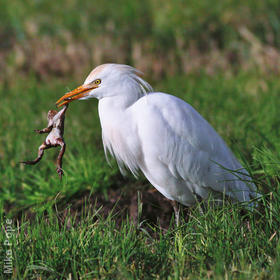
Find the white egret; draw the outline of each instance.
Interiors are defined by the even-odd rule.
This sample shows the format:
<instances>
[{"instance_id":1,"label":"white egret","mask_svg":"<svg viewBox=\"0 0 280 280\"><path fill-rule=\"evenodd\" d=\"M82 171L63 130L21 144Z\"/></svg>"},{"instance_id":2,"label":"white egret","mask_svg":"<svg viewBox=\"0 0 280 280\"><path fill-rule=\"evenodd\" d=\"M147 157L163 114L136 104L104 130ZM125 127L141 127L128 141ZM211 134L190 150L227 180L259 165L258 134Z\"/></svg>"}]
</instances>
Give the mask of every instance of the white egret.
<instances>
[{"instance_id":1,"label":"white egret","mask_svg":"<svg viewBox=\"0 0 280 280\"><path fill-rule=\"evenodd\" d=\"M95 68L89 75L81 86L66 94L57 101L57 105L61 106L77 99L83 100L96 97L99 101L98 108L102 131L104 150L114 156L123 174L127 167L135 176L140 170L153 186L166 197L172 201L178 202L186 206L194 205L199 199L207 199L211 193L221 197L226 196L234 201L245 202L257 197L256 188L247 172L238 161L222 139L207 121L190 105L177 97L161 92L154 92L151 86L138 75L139 71L130 66L117 64L104 64ZM178 208L174 207L177 223L178 221Z\"/></svg>"}]
</instances>

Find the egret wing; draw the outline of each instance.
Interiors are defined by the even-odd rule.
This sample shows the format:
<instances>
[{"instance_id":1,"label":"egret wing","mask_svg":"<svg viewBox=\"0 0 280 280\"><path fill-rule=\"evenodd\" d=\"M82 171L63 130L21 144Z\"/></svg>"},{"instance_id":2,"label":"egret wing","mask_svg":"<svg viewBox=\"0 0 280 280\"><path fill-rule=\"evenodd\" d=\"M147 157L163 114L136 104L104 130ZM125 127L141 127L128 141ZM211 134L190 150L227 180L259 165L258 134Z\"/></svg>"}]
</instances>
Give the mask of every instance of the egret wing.
<instances>
[{"instance_id":1,"label":"egret wing","mask_svg":"<svg viewBox=\"0 0 280 280\"><path fill-rule=\"evenodd\" d=\"M245 201L250 200L250 193L254 198L255 190L255 185L243 182L251 180L247 172L240 164L222 139L208 122L191 106L182 100L171 95L160 93L153 93L141 98L134 107L142 107L137 109L137 112L142 111L141 117L138 113L139 136L143 145L143 152L152 156L157 156L160 161L166 165L174 177L191 182L192 192L200 195L206 192L202 189L209 188L217 192L223 193L240 201ZM159 144L154 145L155 142Z\"/></svg>"}]
</instances>

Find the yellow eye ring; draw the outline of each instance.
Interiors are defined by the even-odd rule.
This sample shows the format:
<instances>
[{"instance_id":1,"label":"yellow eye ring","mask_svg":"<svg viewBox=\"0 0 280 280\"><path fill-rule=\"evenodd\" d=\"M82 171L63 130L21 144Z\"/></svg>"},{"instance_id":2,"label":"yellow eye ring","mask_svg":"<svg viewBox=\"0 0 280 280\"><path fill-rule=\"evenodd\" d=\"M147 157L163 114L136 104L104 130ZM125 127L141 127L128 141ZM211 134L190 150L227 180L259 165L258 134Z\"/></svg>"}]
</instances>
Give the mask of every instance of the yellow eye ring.
<instances>
[{"instance_id":1,"label":"yellow eye ring","mask_svg":"<svg viewBox=\"0 0 280 280\"><path fill-rule=\"evenodd\" d=\"M102 80L98 79L96 81L95 79L95 84L98 85L102 82L100 81Z\"/></svg>"}]
</instances>

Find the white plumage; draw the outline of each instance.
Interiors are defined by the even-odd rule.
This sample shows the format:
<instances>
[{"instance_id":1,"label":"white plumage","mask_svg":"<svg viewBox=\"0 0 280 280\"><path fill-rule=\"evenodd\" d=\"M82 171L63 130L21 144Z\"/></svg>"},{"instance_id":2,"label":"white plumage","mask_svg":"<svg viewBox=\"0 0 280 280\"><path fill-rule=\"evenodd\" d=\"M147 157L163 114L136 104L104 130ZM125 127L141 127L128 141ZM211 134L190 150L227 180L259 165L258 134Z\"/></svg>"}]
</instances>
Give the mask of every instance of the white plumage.
<instances>
[{"instance_id":1,"label":"white plumage","mask_svg":"<svg viewBox=\"0 0 280 280\"><path fill-rule=\"evenodd\" d=\"M99 99L98 109L102 130L104 149L115 157L122 172L127 168L135 175L140 170L155 188L168 198L188 206L195 204L199 198L206 199L211 193L221 198L225 195L235 201L244 202L257 197L256 188L247 172L241 165L221 138L207 121L191 106L182 100L174 96L159 92L152 92L152 88L148 83L138 76L139 72L130 66L115 64L104 64L94 69L87 78L82 86L62 97L58 102L64 101L61 105L76 99L82 99L95 98Z\"/></svg>"}]
</instances>

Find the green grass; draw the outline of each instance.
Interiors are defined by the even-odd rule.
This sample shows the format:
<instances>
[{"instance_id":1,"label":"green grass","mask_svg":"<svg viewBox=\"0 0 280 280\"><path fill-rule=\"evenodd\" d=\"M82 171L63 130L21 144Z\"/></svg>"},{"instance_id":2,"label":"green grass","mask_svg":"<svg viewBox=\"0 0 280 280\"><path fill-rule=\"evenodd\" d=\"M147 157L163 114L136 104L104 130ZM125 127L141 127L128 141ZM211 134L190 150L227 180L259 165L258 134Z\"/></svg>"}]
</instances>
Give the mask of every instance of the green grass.
<instances>
[{"instance_id":1,"label":"green grass","mask_svg":"<svg viewBox=\"0 0 280 280\"><path fill-rule=\"evenodd\" d=\"M65 136L68 145L64 160L65 176L61 182L55 171L55 161L58 150L46 151L44 158L37 166L19 166L18 161L34 158L44 137L34 133L33 129L46 127L46 113L66 90L80 84L59 81L39 82L32 78L20 80L11 86L2 85L0 89L0 187L1 225L4 229L7 217L12 219L13 234L9 240L12 244L14 279L132 279L276 279L280 272L280 249L279 245L280 209L279 175L280 149L279 134L280 82L278 77L263 77L255 73L240 73L235 76L219 75L214 77L205 75L173 77L153 84L154 88L179 96L194 106L218 131L241 161L250 171L260 191L265 194L258 209L252 213L242 210L240 205L226 205L217 209L205 209L203 216L198 209L192 209L187 223L183 223L179 229L172 222L167 233L158 227L149 225L144 221L135 226L125 218L120 226L116 224L116 218L113 214L106 217L99 216L99 210L86 198L82 209L73 211L72 205L84 193L93 197L97 191L105 191L110 188L133 187L137 184L134 178L122 179L114 163L112 168L107 165L103 152L97 110L97 101L73 102L67 112ZM5 279L3 267L8 246L0 246L0 277ZM2 229L0 236L0 243L4 244L6 237ZM147 183L142 178L140 184Z\"/></svg>"},{"instance_id":2,"label":"green grass","mask_svg":"<svg viewBox=\"0 0 280 280\"><path fill-rule=\"evenodd\" d=\"M1 56L0 73L0 80L9 82L16 75L25 75L30 71L35 72L40 78L45 79L51 76L76 77L89 70L91 66L110 61L136 65L142 70L148 72L156 78L177 73L187 73L207 69L208 73L215 73L219 70L251 69L256 67L267 73L279 73L280 21L279 14L280 2L276 0L258 1L248 0L244 1L232 0L217 1L213 0L202 1L190 0L186 1L178 0L167 0L163 2L158 0L146 0L138 1L122 0L108 1L105 6L102 1L94 0L60 0L59 2L42 0L32 1L12 0L0 0L0 52Z\"/></svg>"},{"instance_id":3,"label":"green grass","mask_svg":"<svg viewBox=\"0 0 280 280\"><path fill-rule=\"evenodd\" d=\"M209 45L209 41L215 41L219 47L232 47L239 39L238 28L245 25L265 43L279 46L280 40L280 22L278 17L279 1L271 0L263 2L258 2L251 0L244 1L228 0L217 2L212 0L199 2L192 0L186 2L179 0L171 0L163 2L156 0L145 0L141 2L125 0L120 0L109 2L104 6L102 2L95 0L63 0L59 3L46 1L28 1L24 3L19 0L10 1L0 0L2 8L0 12L1 18L0 35L5 36L9 39L14 37L20 41L36 35L42 36L47 35L65 40L69 34L64 34L67 32L80 39L86 39L90 36L99 35L108 35L115 38L130 40L137 42L139 38L152 39L153 43L151 47L157 49L166 50L173 47L176 39L182 40L187 44L196 42L202 48ZM65 9L60 9L62 4Z\"/></svg>"}]
</instances>

